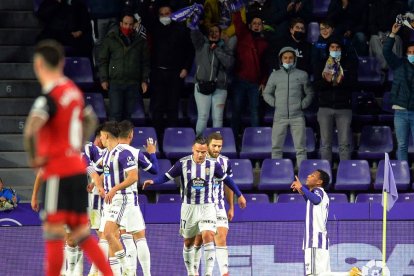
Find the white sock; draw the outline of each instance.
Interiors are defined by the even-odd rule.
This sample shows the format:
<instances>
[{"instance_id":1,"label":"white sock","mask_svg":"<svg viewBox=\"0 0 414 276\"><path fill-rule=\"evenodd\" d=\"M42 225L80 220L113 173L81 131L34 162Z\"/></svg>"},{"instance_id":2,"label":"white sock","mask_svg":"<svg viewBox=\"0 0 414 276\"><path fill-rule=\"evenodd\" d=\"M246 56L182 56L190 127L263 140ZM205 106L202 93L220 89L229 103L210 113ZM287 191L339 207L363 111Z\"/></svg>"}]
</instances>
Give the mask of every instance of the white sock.
<instances>
[{"instance_id":1,"label":"white sock","mask_svg":"<svg viewBox=\"0 0 414 276\"><path fill-rule=\"evenodd\" d=\"M60 275L65 275L66 273L66 263L68 255L67 252L67 244L65 244L64 249L64 256L62 265Z\"/></svg>"},{"instance_id":2,"label":"white sock","mask_svg":"<svg viewBox=\"0 0 414 276\"><path fill-rule=\"evenodd\" d=\"M126 254L124 249L121 250L114 253L115 256L118 260L120 264L123 271L127 269L128 268L127 265Z\"/></svg>"},{"instance_id":3,"label":"white sock","mask_svg":"<svg viewBox=\"0 0 414 276\"><path fill-rule=\"evenodd\" d=\"M216 246L216 256L217 262L219 267L220 275L224 275L224 274L228 273L228 253L227 246L222 246L224 247L218 246Z\"/></svg>"},{"instance_id":4,"label":"white sock","mask_svg":"<svg viewBox=\"0 0 414 276\"><path fill-rule=\"evenodd\" d=\"M142 238L135 241L136 248L138 257L143 273L144 276L150 276L151 274L150 270L151 268L151 264L150 253L146 238Z\"/></svg>"},{"instance_id":5,"label":"white sock","mask_svg":"<svg viewBox=\"0 0 414 276\"><path fill-rule=\"evenodd\" d=\"M194 246L194 269L195 275L199 275L199 270L201 258L202 253L201 246Z\"/></svg>"},{"instance_id":6,"label":"white sock","mask_svg":"<svg viewBox=\"0 0 414 276\"><path fill-rule=\"evenodd\" d=\"M104 239L100 239L98 243L98 245L101 249L103 252L106 259L108 259L108 255L109 247L108 241ZM92 263L89 273L89 274L93 274L98 272L98 269L94 263Z\"/></svg>"},{"instance_id":7,"label":"white sock","mask_svg":"<svg viewBox=\"0 0 414 276\"><path fill-rule=\"evenodd\" d=\"M76 247L72 247L68 245L67 246L67 262L68 270L71 276L73 274L77 261L78 252L78 248Z\"/></svg>"},{"instance_id":8,"label":"white sock","mask_svg":"<svg viewBox=\"0 0 414 276\"><path fill-rule=\"evenodd\" d=\"M204 249L205 267L205 276L212 276L215 260L215 247L213 242L208 243L204 244Z\"/></svg>"},{"instance_id":9,"label":"white sock","mask_svg":"<svg viewBox=\"0 0 414 276\"><path fill-rule=\"evenodd\" d=\"M137 267L137 251L135 243L134 244L133 238L131 234L122 234L121 237L121 239L124 245L125 249L126 256L128 267L130 267L132 271L136 271Z\"/></svg>"},{"instance_id":10,"label":"white sock","mask_svg":"<svg viewBox=\"0 0 414 276\"><path fill-rule=\"evenodd\" d=\"M121 276L121 266L117 257L109 257L109 263L111 268L114 275L115 276Z\"/></svg>"},{"instance_id":11,"label":"white sock","mask_svg":"<svg viewBox=\"0 0 414 276\"><path fill-rule=\"evenodd\" d=\"M187 269L188 275L194 275L194 248L193 246L189 247L184 246L183 249L183 257L186 269Z\"/></svg>"},{"instance_id":12,"label":"white sock","mask_svg":"<svg viewBox=\"0 0 414 276\"><path fill-rule=\"evenodd\" d=\"M75 267L75 275L83 275L83 264L84 258L83 251L79 248L81 247L76 247L78 248L77 261Z\"/></svg>"}]
</instances>

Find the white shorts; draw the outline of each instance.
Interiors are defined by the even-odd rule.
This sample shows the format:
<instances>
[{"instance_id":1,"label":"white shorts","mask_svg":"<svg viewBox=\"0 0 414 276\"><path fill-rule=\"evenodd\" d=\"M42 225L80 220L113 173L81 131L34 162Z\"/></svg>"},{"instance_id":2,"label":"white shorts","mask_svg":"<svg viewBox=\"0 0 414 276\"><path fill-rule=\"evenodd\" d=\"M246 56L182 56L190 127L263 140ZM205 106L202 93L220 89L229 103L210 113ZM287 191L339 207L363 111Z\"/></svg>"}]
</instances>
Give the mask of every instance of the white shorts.
<instances>
[{"instance_id":1,"label":"white shorts","mask_svg":"<svg viewBox=\"0 0 414 276\"><path fill-rule=\"evenodd\" d=\"M229 229L229 225L228 221L227 212L225 208L219 208L218 204L217 206L216 204L216 213L217 221L216 226L217 228L221 227L224 228Z\"/></svg>"},{"instance_id":2,"label":"white shorts","mask_svg":"<svg viewBox=\"0 0 414 276\"><path fill-rule=\"evenodd\" d=\"M194 237L199 233L205 231L209 231L216 232L216 223L217 217L216 213L215 204L212 203L208 204L189 204L183 203L181 207L180 233L184 238L190 238Z\"/></svg>"},{"instance_id":3,"label":"white shorts","mask_svg":"<svg viewBox=\"0 0 414 276\"><path fill-rule=\"evenodd\" d=\"M122 218L120 225L121 225L120 229L125 229L127 233L134 233L139 232L146 229L145 224L143 216L139 206L133 206L135 205L131 206L128 206L126 212L126 213Z\"/></svg>"},{"instance_id":4,"label":"white shorts","mask_svg":"<svg viewBox=\"0 0 414 276\"><path fill-rule=\"evenodd\" d=\"M103 232L105 227L106 222L109 221L113 222L121 226L121 222L125 222L125 218L123 221L123 217L127 214L127 208L133 206L133 201L129 200L129 195L125 195L117 194L113 197L111 204L104 204L103 208L103 212L99 229L100 232Z\"/></svg>"},{"instance_id":5,"label":"white shorts","mask_svg":"<svg viewBox=\"0 0 414 276\"><path fill-rule=\"evenodd\" d=\"M330 265L330 261L329 250L316 248L307 248L304 250L305 256L305 275L318 275L318 274L331 271Z\"/></svg>"}]
</instances>

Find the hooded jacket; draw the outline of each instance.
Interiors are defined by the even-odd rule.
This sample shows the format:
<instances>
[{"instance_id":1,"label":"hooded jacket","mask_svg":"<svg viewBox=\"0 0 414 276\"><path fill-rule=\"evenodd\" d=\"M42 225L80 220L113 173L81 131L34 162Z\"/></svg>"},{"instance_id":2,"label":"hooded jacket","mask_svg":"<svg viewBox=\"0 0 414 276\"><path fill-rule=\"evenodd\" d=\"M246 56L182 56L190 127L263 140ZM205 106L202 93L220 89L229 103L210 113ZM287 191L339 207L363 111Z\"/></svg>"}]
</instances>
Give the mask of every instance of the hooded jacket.
<instances>
[{"instance_id":1,"label":"hooded jacket","mask_svg":"<svg viewBox=\"0 0 414 276\"><path fill-rule=\"evenodd\" d=\"M291 47L285 47L280 50L279 57L278 55L280 68L279 70L274 70L270 76L263 93L264 100L271 106L275 108L274 121L276 118L287 119L294 118L303 116L303 110L307 108L311 103L314 96L313 90L309 81L308 75L306 72L296 68L296 51ZM284 52L291 52L295 55L295 60L293 65L290 69L286 69L282 66L281 57Z\"/></svg>"}]
</instances>

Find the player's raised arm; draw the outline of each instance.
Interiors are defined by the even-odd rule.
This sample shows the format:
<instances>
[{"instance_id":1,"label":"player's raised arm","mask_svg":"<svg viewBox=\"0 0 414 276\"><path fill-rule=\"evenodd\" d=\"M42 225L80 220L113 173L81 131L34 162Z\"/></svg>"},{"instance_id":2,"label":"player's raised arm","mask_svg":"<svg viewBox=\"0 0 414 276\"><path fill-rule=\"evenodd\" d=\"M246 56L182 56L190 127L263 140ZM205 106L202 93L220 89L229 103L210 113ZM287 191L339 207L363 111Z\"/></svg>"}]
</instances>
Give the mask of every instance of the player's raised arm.
<instances>
[{"instance_id":1,"label":"player's raised arm","mask_svg":"<svg viewBox=\"0 0 414 276\"><path fill-rule=\"evenodd\" d=\"M143 190L150 185L156 185L164 183L168 181L169 180L174 180L174 178L180 176L181 174L182 168L182 164L179 159L166 173L159 176L153 180L146 180L143 185Z\"/></svg>"}]
</instances>

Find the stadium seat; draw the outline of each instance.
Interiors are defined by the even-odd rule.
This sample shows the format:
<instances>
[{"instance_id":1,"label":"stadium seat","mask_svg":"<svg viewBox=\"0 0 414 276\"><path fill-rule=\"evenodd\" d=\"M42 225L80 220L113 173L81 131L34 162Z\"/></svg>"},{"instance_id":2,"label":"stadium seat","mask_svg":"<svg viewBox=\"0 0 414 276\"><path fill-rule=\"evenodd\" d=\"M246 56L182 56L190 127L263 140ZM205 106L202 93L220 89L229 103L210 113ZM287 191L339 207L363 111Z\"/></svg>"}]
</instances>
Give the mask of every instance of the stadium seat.
<instances>
[{"instance_id":1,"label":"stadium seat","mask_svg":"<svg viewBox=\"0 0 414 276\"><path fill-rule=\"evenodd\" d=\"M397 202L414 202L414 193L399 193Z\"/></svg>"},{"instance_id":2,"label":"stadium seat","mask_svg":"<svg viewBox=\"0 0 414 276\"><path fill-rule=\"evenodd\" d=\"M178 159L191 154L191 150L193 143L195 139L195 131L191 128L166 128L164 133L163 146L163 151L165 155L168 159Z\"/></svg>"},{"instance_id":3,"label":"stadium seat","mask_svg":"<svg viewBox=\"0 0 414 276\"><path fill-rule=\"evenodd\" d=\"M233 177L232 178L240 190L249 190L253 189L253 170L251 161L248 159L230 159L230 163L232 168L233 173Z\"/></svg>"},{"instance_id":4,"label":"stadium seat","mask_svg":"<svg viewBox=\"0 0 414 276\"><path fill-rule=\"evenodd\" d=\"M355 203L381 203L382 201L382 194L378 193L379 194L365 193L361 193L356 196Z\"/></svg>"},{"instance_id":5,"label":"stadium seat","mask_svg":"<svg viewBox=\"0 0 414 276\"><path fill-rule=\"evenodd\" d=\"M147 196L144 194L138 194L138 200L139 204L147 204L148 202Z\"/></svg>"},{"instance_id":6,"label":"stadium seat","mask_svg":"<svg viewBox=\"0 0 414 276\"><path fill-rule=\"evenodd\" d=\"M294 179L294 170L292 161L289 159L265 159L262 164L261 169L260 176L260 180L258 186L258 190L262 191L271 190L277 191L280 190L288 190L290 187Z\"/></svg>"},{"instance_id":7,"label":"stadium seat","mask_svg":"<svg viewBox=\"0 0 414 276\"><path fill-rule=\"evenodd\" d=\"M260 160L272 157L271 156L271 127L247 127L244 131L242 142L242 148L240 154L240 158L258 159Z\"/></svg>"},{"instance_id":8,"label":"stadium seat","mask_svg":"<svg viewBox=\"0 0 414 276\"><path fill-rule=\"evenodd\" d=\"M66 57L65 60L64 73L77 84L83 87L87 86L88 87L92 87L94 83L91 63L89 58L85 57Z\"/></svg>"},{"instance_id":9,"label":"stadium seat","mask_svg":"<svg viewBox=\"0 0 414 276\"><path fill-rule=\"evenodd\" d=\"M349 203L347 195L342 193L328 193L328 196L330 200L330 203Z\"/></svg>"},{"instance_id":10,"label":"stadium seat","mask_svg":"<svg viewBox=\"0 0 414 276\"><path fill-rule=\"evenodd\" d=\"M133 138L131 142L131 146L132 146L143 151L147 151L144 147L144 144L146 147L147 143L147 139L151 137L152 139L153 137L154 141L158 141L156 131L153 127L135 127L134 129ZM159 151L158 142L157 143L156 148L157 152L156 153L158 157L159 155Z\"/></svg>"},{"instance_id":11,"label":"stadium seat","mask_svg":"<svg viewBox=\"0 0 414 276\"><path fill-rule=\"evenodd\" d=\"M392 109L392 105L390 101L391 95L391 93L389 92L385 92L382 99L381 110L382 108L382 114L379 114L378 116L378 120L379 124L388 125L393 126L394 114L394 110Z\"/></svg>"},{"instance_id":12,"label":"stadium seat","mask_svg":"<svg viewBox=\"0 0 414 276\"><path fill-rule=\"evenodd\" d=\"M305 203L304 197L298 193L289 193L287 194L279 194L277 198L277 203Z\"/></svg>"},{"instance_id":13,"label":"stadium seat","mask_svg":"<svg viewBox=\"0 0 414 276\"><path fill-rule=\"evenodd\" d=\"M157 203L181 203L181 195L179 194L157 194Z\"/></svg>"},{"instance_id":14,"label":"stadium seat","mask_svg":"<svg viewBox=\"0 0 414 276\"><path fill-rule=\"evenodd\" d=\"M234 135L232 129L227 127L222 127L224 128L206 128L203 133L203 136L208 137L211 133L215 132L221 134L223 138L223 147L221 153L222 154L230 158L237 158L237 154Z\"/></svg>"},{"instance_id":15,"label":"stadium seat","mask_svg":"<svg viewBox=\"0 0 414 276\"><path fill-rule=\"evenodd\" d=\"M137 100L133 111L131 115L131 120L134 124L135 125L142 126L140 125L145 125L146 118L145 116L145 112L143 104L144 103Z\"/></svg>"},{"instance_id":16,"label":"stadium seat","mask_svg":"<svg viewBox=\"0 0 414 276\"><path fill-rule=\"evenodd\" d=\"M248 204L249 203L269 203L269 197L265 194L243 194Z\"/></svg>"},{"instance_id":17,"label":"stadium seat","mask_svg":"<svg viewBox=\"0 0 414 276\"><path fill-rule=\"evenodd\" d=\"M329 175L330 179L329 186L323 188L328 189L329 187L332 182L332 174L331 167L329 161L320 159L309 159L307 160L303 160L299 169L298 176L302 184L305 184L307 179L308 175L318 169L324 170Z\"/></svg>"},{"instance_id":18,"label":"stadium seat","mask_svg":"<svg viewBox=\"0 0 414 276\"><path fill-rule=\"evenodd\" d=\"M380 159L384 158L384 152L390 153L393 149L393 141L391 128L387 126L364 126L361 133L360 142L358 150L357 155L359 159Z\"/></svg>"},{"instance_id":19,"label":"stadium seat","mask_svg":"<svg viewBox=\"0 0 414 276\"><path fill-rule=\"evenodd\" d=\"M344 160L339 163L336 180L335 186L335 190L346 190L350 191L359 190L368 190L370 186L371 180L369 165L366 160Z\"/></svg>"},{"instance_id":20,"label":"stadium seat","mask_svg":"<svg viewBox=\"0 0 414 276\"><path fill-rule=\"evenodd\" d=\"M352 99L353 121L353 125L359 126L370 125L374 124L377 120L377 114L372 114L380 111L376 100L373 92L362 91L352 92ZM369 105L373 107L378 107L376 111L365 107Z\"/></svg>"},{"instance_id":21,"label":"stadium seat","mask_svg":"<svg viewBox=\"0 0 414 276\"><path fill-rule=\"evenodd\" d=\"M264 114L263 121L266 126L268 125L272 126L273 124L275 108L270 106L271 105L265 104L264 110Z\"/></svg>"},{"instance_id":22,"label":"stadium seat","mask_svg":"<svg viewBox=\"0 0 414 276\"><path fill-rule=\"evenodd\" d=\"M296 158L296 151L295 151L293 139L290 130L288 130L286 135L284 144L283 149L284 157L292 159ZM308 127L306 127L306 150L308 154L308 155L312 155L315 151L315 138L314 133L312 128Z\"/></svg>"},{"instance_id":23,"label":"stadium seat","mask_svg":"<svg viewBox=\"0 0 414 276\"><path fill-rule=\"evenodd\" d=\"M308 24L307 35L307 40L308 42L313 44L314 43L318 40L319 34L320 36L319 23L317 22L311 22Z\"/></svg>"},{"instance_id":24,"label":"stadium seat","mask_svg":"<svg viewBox=\"0 0 414 276\"><path fill-rule=\"evenodd\" d=\"M145 181L149 179L154 179L159 176L167 172L171 167L171 162L167 159L158 159L158 164L159 168L158 173L157 175L154 175L141 169L140 168L139 175L139 185L142 186L144 182ZM162 184L156 185L150 185L150 186L146 188L146 190L159 191L169 190L174 191L178 189L177 185L174 180L168 180L168 181Z\"/></svg>"},{"instance_id":25,"label":"stadium seat","mask_svg":"<svg viewBox=\"0 0 414 276\"><path fill-rule=\"evenodd\" d=\"M313 0L313 15L319 18L325 17L327 13L330 1L331 0Z\"/></svg>"},{"instance_id":26,"label":"stadium seat","mask_svg":"<svg viewBox=\"0 0 414 276\"><path fill-rule=\"evenodd\" d=\"M373 85L378 84L380 83L379 64L376 58L374 57L361 57L360 55L359 59L358 74L358 81L361 83L368 85Z\"/></svg>"},{"instance_id":27,"label":"stadium seat","mask_svg":"<svg viewBox=\"0 0 414 276\"><path fill-rule=\"evenodd\" d=\"M100 93L84 93L85 103L86 104L91 105L95 112L98 118L101 123L106 121L107 117L103 95Z\"/></svg>"},{"instance_id":28,"label":"stadium seat","mask_svg":"<svg viewBox=\"0 0 414 276\"><path fill-rule=\"evenodd\" d=\"M399 160L390 160L390 161L394 175L395 180L397 189L400 190L408 190L410 187L410 171L409 166L407 161ZM381 160L378 165L375 182L374 183L374 189L377 190L382 190L383 186L384 178L384 164L385 164L384 160Z\"/></svg>"}]
</instances>

